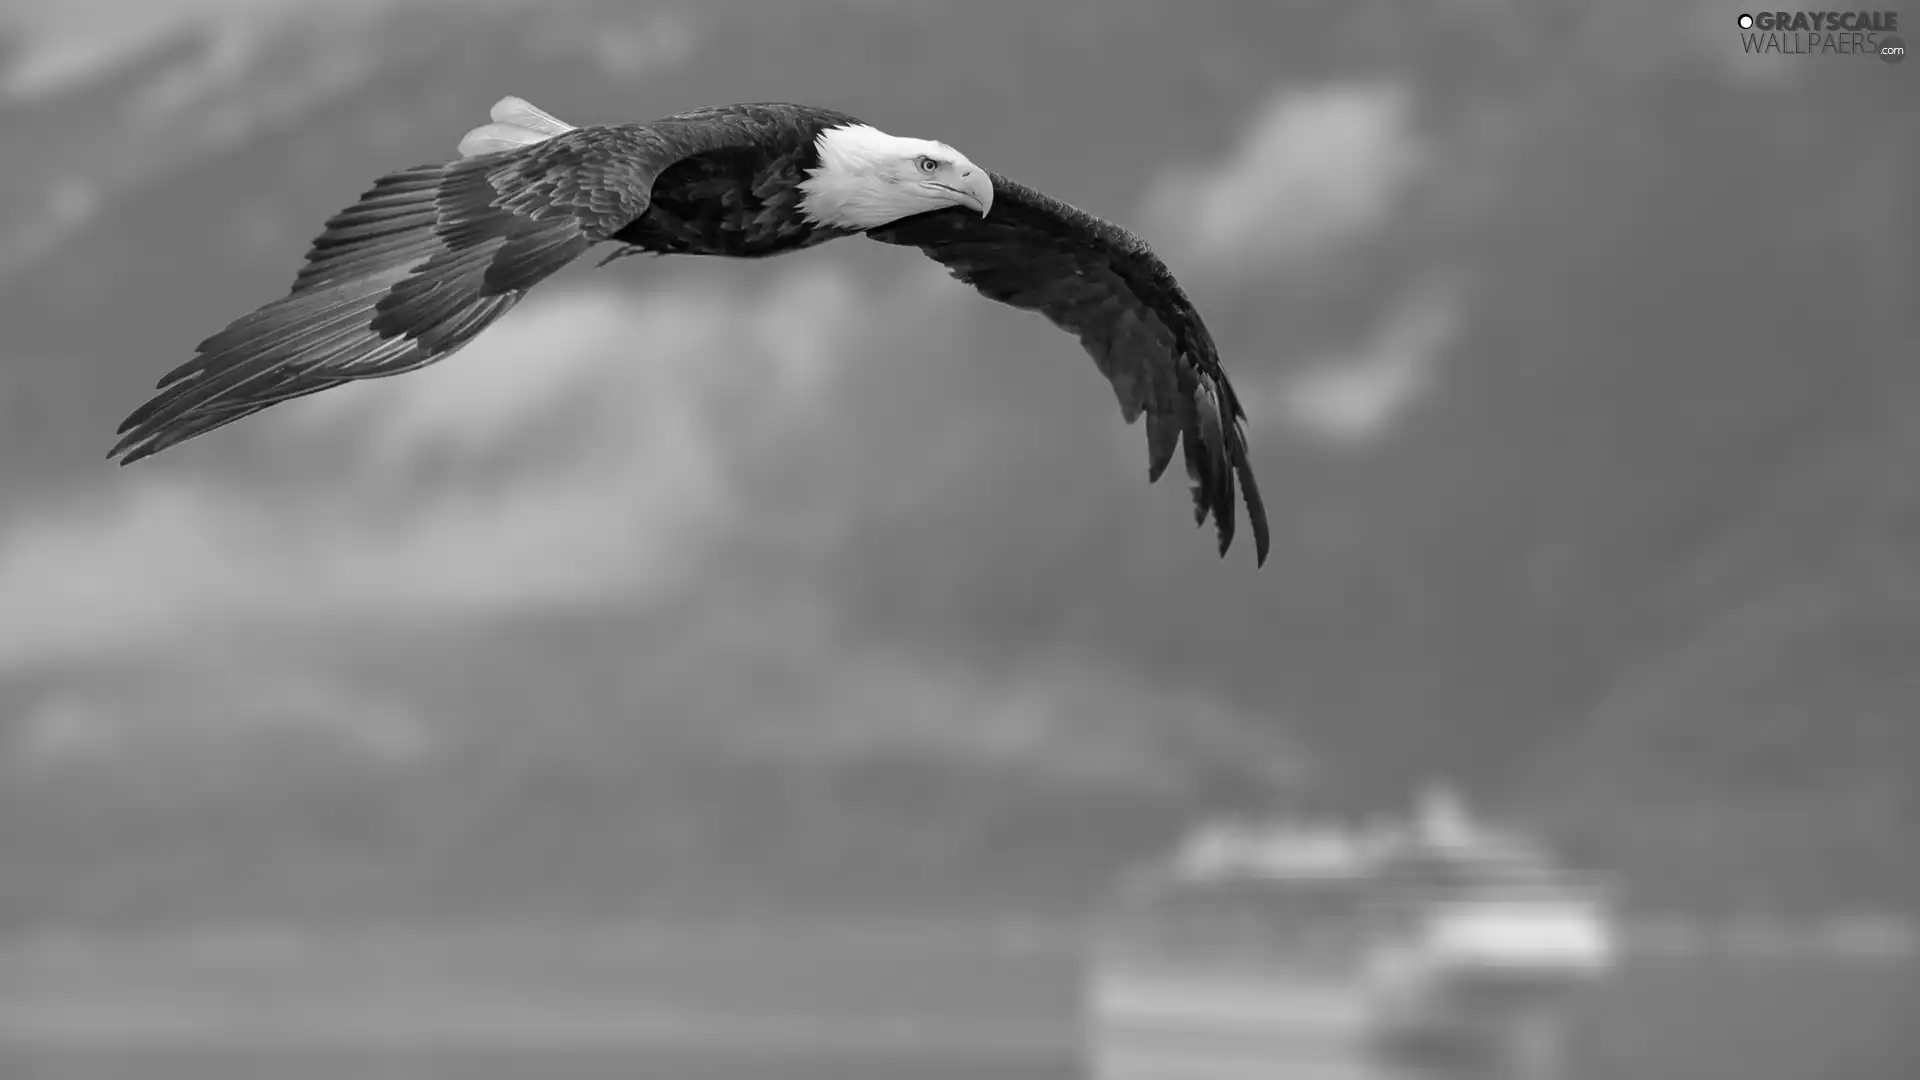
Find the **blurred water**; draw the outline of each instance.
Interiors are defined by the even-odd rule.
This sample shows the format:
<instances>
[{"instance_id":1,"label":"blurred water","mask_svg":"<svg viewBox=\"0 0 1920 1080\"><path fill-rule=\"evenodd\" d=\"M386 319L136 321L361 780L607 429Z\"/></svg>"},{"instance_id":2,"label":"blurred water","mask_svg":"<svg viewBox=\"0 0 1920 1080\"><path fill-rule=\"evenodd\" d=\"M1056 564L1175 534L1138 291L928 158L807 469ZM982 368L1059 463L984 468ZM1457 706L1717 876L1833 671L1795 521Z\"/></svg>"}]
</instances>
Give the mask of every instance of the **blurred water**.
<instances>
[{"instance_id":1,"label":"blurred water","mask_svg":"<svg viewBox=\"0 0 1920 1080\"><path fill-rule=\"evenodd\" d=\"M754 1057L731 1054L650 1054L643 1057L598 1051L560 1055L468 1052L451 1050L426 1053L341 1052L335 1053L289 1053L269 1051L191 1054L114 1051L8 1061L9 1073L39 1080L115 1080L137 1077L147 1080L448 1080L520 1080L537 1077L553 1080L631 1080L635 1077L681 1078L685 1080L752 1080L758 1076L789 1080L893 1080L902 1076L930 1080L1068 1080L1079 1075L1073 1059L1058 1055L1035 1061L998 1062L962 1055L942 1058L908 1054L851 1057L809 1056Z\"/></svg>"},{"instance_id":2,"label":"blurred water","mask_svg":"<svg viewBox=\"0 0 1920 1080\"><path fill-rule=\"evenodd\" d=\"M986 942L888 940L863 947L810 942L799 932L726 946L713 940L626 942L557 939L551 949L442 943L432 949L346 940L311 953L153 948L10 957L0 989L0 1077L45 1080L351 1080L365 1078L649 1077L812 1080L1079 1076L1075 954L1064 945L994 949ZM1573 1080L1903 1080L1920 1049L1911 1010L1920 983L1911 964L1642 954L1631 961L1621 980L1587 999L1573 1026Z\"/></svg>"}]
</instances>

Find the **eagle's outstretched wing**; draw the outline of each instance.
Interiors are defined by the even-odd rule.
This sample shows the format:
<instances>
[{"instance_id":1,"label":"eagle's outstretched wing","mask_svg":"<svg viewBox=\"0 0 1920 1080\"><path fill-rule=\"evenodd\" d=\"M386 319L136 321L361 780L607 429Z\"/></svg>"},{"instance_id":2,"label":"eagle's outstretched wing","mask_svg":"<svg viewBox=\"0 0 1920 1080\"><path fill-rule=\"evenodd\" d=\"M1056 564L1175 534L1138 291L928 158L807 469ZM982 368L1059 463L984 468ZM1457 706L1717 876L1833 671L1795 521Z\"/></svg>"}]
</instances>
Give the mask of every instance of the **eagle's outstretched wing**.
<instances>
[{"instance_id":1,"label":"eagle's outstretched wing","mask_svg":"<svg viewBox=\"0 0 1920 1080\"><path fill-rule=\"evenodd\" d=\"M122 422L111 456L130 463L275 404L358 379L388 376L420 368L452 354L515 304L529 288L645 212L654 175L684 156L703 149L699 132L626 126L571 129L517 146L506 140L462 151L499 150L395 172L378 180L356 203L332 217L312 246L289 294L250 313L200 344L195 358L168 373L158 384L160 392Z\"/></svg>"},{"instance_id":2,"label":"eagle's outstretched wing","mask_svg":"<svg viewBox=\"0 0 1920 1080\"><path fill-rule=\"evenodd\" d=\"M1126 423L1146 414L1150 482L1158 480L1183 441L1198 525L1214 517L1221 555L1228 551L1235 532L1237 478L1254 535L1257 562L1264 564L1270 546L1265 509L1248 459L1242 407L1220 363L1210 333L1167 267L1144 242L1118 226L995 174L993 204L985 217L959 207L920 214L868 232L874 240L917 247L990 299L1042 314L1076 336L1111 383Z\"/></svg>"}]
</instances>

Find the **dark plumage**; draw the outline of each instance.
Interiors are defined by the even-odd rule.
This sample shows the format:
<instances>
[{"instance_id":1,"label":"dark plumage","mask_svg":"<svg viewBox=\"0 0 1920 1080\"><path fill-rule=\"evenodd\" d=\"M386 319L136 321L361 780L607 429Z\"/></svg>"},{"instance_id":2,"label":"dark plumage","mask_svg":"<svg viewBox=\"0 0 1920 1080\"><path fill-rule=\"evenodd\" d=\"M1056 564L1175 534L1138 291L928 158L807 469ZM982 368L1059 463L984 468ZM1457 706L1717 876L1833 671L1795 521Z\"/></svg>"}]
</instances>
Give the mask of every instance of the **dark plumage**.
<instances>
[{"instance_id":1,"label":"dark plumage","mask_svg":"<svg viewBox=\"0 0 1920 1080\"><path fill-rule=\"evenodd\" d=\"M1107 222L983 169L943 144L889 137L842 113L784 104L724 105L645 123L574 128L510 97L494 108L495 123L468 133L460 160L405 169L381 178L352 205L329 219L287 293L203 341L193 359L165 375L155 396L123 421L111 456L130 463L274 405L352 380L397 375L443 359L470 341L547 276L604 240L624 245L611 258L632 252L764 257L863 232L882 242L917 247L990 299L1040 313L1076 335L1112 385L1127 423L1147 417L1151 480L1158 480L1183 441L1198 523L1213 516L1222 555L1234 538L1237 484L1254 533L1257 562L1264 563L1270 542L1265 511L1248 461L1242 410L1203 322L1169 271L1142 240Z\"/></svg>"},{"instance_id":2,"label":"dark plumage","mask_svg":"<svg viewBox=\"0 0 1920 1080\"><path fill-rule=\"evenodd\" d=\"M955 208L928 212L868 231L873 240L917 247L991 300L1044 314L1056 325L1075 334L1113 388L1126 423L1133 424L1145 412L1149 447L1149 483L1159 480L1184 436L1185 459L1193 484L1196 525L1213 514L1222 555L1235 535L1235 478L1245 495L1259 562L1264 563L1270 541L1264 505L1247 456L1242 407L1220 363L1210 333L1169 270L1144 241L1117 226L997 174L991 174L995 195L992 212L984 217Z\"/></svg>"}]
</instances>

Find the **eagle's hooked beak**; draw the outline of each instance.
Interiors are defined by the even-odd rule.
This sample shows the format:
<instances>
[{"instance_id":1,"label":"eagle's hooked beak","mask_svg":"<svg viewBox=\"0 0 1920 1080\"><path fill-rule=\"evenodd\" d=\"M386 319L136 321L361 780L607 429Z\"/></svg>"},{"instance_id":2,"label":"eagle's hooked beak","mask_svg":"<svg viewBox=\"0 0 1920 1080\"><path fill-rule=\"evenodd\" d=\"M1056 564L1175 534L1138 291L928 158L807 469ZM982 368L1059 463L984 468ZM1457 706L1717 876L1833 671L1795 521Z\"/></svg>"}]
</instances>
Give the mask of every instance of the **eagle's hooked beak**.
<instances>
[{"instance_id":1,"label":"eagle's hooked beak","mask_svg":"<svg viewBox=\"0 0 1920 1080\"><path fill-rule=\"evenodd\" d=\"M973 166L966 169L959 174L958 183L951 188L965 203L975 207L984 218L990 212L994 193L991 177L986 170Z\"/></svg>"}]
</instances>

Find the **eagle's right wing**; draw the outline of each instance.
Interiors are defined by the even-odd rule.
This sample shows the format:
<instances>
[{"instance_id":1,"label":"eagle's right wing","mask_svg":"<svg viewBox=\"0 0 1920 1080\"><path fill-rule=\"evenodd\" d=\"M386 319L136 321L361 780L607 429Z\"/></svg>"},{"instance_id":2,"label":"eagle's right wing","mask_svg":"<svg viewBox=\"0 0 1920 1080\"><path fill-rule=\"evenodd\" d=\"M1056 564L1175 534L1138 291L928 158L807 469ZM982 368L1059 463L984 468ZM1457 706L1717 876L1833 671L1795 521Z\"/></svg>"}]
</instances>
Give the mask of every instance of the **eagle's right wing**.
<instances>
[{"instance_id":1,"label":"eagle's right wing","mask_svg":"<svg viewBox=\"0 0 1920 1080\"><path fill-rule=\"evenodd\" d=\"M1169 270L1147 244L1119 226L996 174L991 211L984 216L959 207L926 212L871 230L870 239L917 248L989 299L1041 314L1076 337L1110 383L1127 424L1146 416L1150 483L1159 480L1179 447L1183 445L1197 525L1214 518L1220 554L1227 554L1236 530L1236 480L1253 532L1257 565L1265 563L1270 541L1266 510L1250 464L1243 409L1203 320Z\"/></svg>"},{"instance_id":2,"label":"eagle's right wing","mask_svg":"<svg viewBox=\"0 0 1920 1080\"><path fill-rule=\"evenodd\" d=\"M461 147L471 157L410 168L383 177L353 205L333 216L310 249L289 294L239 319L200 344L195 358L168 373L158 384L159 392L124 421L111 454L127 464L276 404L358 379L388 376L424 367L453 353L514 305L532 286L645 212L654 176L677 160L703 149L699 132L638 126L571 128L554 121L563 130L524 141ZM515 125L493 124L473 136ZM495 108L499 120L515 98Z\"/></svg>"}]
</instances>

